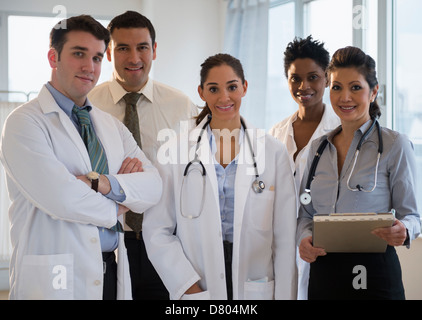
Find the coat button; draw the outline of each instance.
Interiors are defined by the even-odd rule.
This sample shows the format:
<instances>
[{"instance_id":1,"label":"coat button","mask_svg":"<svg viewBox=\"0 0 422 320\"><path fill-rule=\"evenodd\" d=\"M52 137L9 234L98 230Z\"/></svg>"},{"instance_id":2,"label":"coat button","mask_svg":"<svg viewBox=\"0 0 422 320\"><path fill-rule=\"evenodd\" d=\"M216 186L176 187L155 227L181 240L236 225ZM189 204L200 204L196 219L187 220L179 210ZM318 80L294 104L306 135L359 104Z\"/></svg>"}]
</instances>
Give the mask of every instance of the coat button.
<instances>
[{"instance_id":1,"label":"coat button","mask_svg":"<svg viewBox=\"0 0 422 320\"><path fill-rule=\"evenodd\" d=\"M91 238L90 242L91 240L91 243L97 243L97 238Z\"/></svg>"},{"instance_id":2,"label":"coat button","mask_svg":"<svg viewBox=\"0 0 422 320\"><path fill-rule=\"evenodd\" d=\"M221 279L224 279L224 273L221 273L220 276Z\"/></svg>"},{"instance_id":3,"label":"coat button","mask_svg":"<svg viewBox=\"0 0 422 320\"><path fill-rule=\"evenodd\" d=\"M99 280L95 280L94 283L95 286L97 286L101 285L101 281Z\"/></svg>"}]
</instances>

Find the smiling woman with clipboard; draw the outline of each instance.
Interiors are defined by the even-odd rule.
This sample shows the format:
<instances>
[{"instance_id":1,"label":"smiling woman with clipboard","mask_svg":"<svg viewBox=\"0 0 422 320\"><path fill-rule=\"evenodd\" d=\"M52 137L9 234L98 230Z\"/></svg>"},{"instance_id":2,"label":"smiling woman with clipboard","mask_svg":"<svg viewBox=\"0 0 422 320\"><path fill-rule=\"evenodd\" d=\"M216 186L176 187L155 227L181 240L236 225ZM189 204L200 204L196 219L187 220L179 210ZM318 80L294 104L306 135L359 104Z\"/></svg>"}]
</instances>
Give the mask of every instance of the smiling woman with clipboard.
<instances>
[{"instance_id":1,"label":"smiling woman with clipboard","mask_svg":"<svg viewBox=\"0 0 422 320\"><path fill-rule=\"evenodd\" d=\"M301 258L311 263L308 299L405 299L401 275L401 267L394 246L408 245L420 232L420 222L416 199L415 186L416 166L412 144L407 137L399 133L379 126L377 119L380 115L380 110L376 100L379 86L376 77L375 61L355 46L337 50L329 66L330 96L332 107L341 120L341 126L313 143L308 160L308 168L303 178L300 192L302 205L299 214L297 234ZM384 253L328 253L322 248L313 247L313 215L347 213L390 212L393 208L397 212L392 227L375 229L373 233L386 241L388 245ZM357 290L353 287L354 269L357 265L365 267L367 274L367 289ZM327 141L325 148L319 148L324 141Z\"/></svg>"}]
</instances>

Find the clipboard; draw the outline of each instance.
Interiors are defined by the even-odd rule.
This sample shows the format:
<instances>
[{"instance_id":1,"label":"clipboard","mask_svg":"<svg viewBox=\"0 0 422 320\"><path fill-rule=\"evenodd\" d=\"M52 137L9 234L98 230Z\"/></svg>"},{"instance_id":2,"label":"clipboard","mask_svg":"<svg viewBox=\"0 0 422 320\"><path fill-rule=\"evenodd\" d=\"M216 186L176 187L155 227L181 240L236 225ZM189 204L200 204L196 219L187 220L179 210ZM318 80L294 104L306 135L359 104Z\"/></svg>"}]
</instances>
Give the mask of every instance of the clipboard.
<instances>
[{"instance_id":1,"label":"clipboard","mask_svg":"<svg viewBox=\"0 0 422 320\"><path fill-rule=\"evenodd\" d=\"M387 245L386 241L372 234L371 231L377 228L390 227L393 225L395 218L393 212L388 213L343 213L341 214L335 213L327 215L315 215L313 219L313 247L324 248L326 252L339 253L382 253L386 251Z\"/></svg>"}]
</instances>

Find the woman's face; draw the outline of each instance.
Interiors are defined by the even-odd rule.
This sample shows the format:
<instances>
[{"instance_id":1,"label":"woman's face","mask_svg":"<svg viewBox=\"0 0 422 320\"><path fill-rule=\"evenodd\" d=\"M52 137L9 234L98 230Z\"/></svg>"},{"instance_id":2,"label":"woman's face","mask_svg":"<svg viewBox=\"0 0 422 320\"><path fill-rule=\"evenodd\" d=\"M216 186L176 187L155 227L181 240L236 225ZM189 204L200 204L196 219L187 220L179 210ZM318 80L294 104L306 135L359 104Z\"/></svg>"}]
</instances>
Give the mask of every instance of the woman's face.
<instances>
[{"instance_id":1,"label":"woman's face","mask_svg":"<svg viewBox=\"0 0 422 320\"><path fill-rule=\"evenodd\" d=\"M247 81L243 85L241 79L229 65L223 65L211 68L202 89L200 85L197 89L202 100L206 102L212 113L213 121L233 121L240 122L240 113L241 99L245 96L247 89Z\"/></svg>"},{"instance_id":2,"label":"woman's face","mask_svg":"<svg viewBox=\"0 0 422 320\"><path fill-rule=\"evenodd\" d=\"M361 126L370 119L369 109L371 103L376 97L378 90L378 85L373 89L370 88L368 83L363 75L354 67L348 68L339 68L330 73L330 98L332 106L336 114L338 115L342 122L354 122L357 126Z\"/></svg>"},{"instance_id":3,"label":"woman's face","mask_svg":"<svg viewBox=\"0 0 422 320\"><path fill-rule=\"evenodd\" d=\"M325 70L318 65L313 59L307 58L300 58L293 61L288 70L288 85L291 94L296 103L305 108L312 107L319 104L322 104L323 97L325 89L328 85L328 82Z\"/></svg>"}]
</instances>

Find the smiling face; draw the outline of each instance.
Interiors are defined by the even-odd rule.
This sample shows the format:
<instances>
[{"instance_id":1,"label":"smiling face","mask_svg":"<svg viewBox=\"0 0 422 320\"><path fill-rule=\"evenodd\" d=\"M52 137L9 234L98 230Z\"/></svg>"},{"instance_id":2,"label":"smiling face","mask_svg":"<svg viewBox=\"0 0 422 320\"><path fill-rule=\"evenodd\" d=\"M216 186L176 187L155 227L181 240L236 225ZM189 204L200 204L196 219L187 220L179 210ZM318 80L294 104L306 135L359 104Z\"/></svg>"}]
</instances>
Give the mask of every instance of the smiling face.
<instances>
[{"instance_id":1,"label":"smiling face","mask_svg":"<svg viewBox=\"0 0 422 320\"><path fill-rule=\"evenodd\" d=\"M210 69L207 77L203 85L198 87L199 94L202 100L206 102L212 113L212 120L211 124L212 128L238 128L240 125L240 112L241 100L245 95L247 91L247 81L243 84L241 79L230 66L224 64Z\"/></svg>"},{"instance_id":2,"label":"smiling face","mask_svg":"<svg viewBox=\"0 0 422 320\"><path fill-rule=\"evenodd\" d=\"M332 71L330 75L330 79L331 83L330 88L330 96L332 107L343 123L354 123L356 127L359 127L369 120L370 120L369 107L370 109L370 103L376 98L378 90L378 84L375 88L371 89L364 76L355 68L351 67L352 68L339 68Z\"/></svg>"},{"instance_id":3,"label":"smiling face","mask_svg":"<svg viewBox=\"0 0 422 320\"><path fill-rule=\"evenodd\" d=\"M112 62L114 67L114 75L116 79L126 91L133 92L139 91L146 83L152 66L152 62L156 57L156 43L152 44L152 40L148 28L119 28L112 31L110 46L107 50L108 60Z\"/></svg>"},{"instance_id":4,"label":"smiling face","mask_svg":"<svg viewBox=\"0 0 422 320\"><path fill-rule=\"evenodd\" d=\"M325 72L313 59L307 58L302 59L298 58L292 62L288 70L288 84L290 92L294 100L301 106L305 108L309 108L318 105L322 106L323 97L325 89L328 85L327 77Z\"/></svg>"},{"instance_id":5,"label":"smiling face","mask_svg":"<svg viewBox=\"0 0 422 320\"><path fill-rule=\"evenodd\" d=\"M70 31L66 36L66 41L59 56L57 49L51 48L48 53L48 58L52 71L51 85L56 89L69 98L79 106L83 106L86 100L87 94L96 84L100 75L102 59L105 51L105 44L104 40L99 40L89 32L81 31Z\"/></svg>"}]
</instances>

